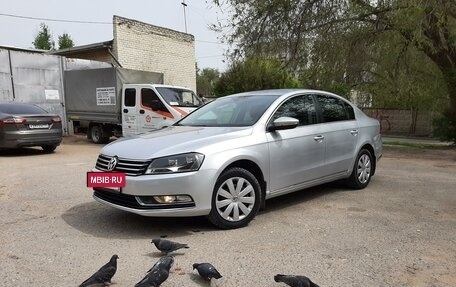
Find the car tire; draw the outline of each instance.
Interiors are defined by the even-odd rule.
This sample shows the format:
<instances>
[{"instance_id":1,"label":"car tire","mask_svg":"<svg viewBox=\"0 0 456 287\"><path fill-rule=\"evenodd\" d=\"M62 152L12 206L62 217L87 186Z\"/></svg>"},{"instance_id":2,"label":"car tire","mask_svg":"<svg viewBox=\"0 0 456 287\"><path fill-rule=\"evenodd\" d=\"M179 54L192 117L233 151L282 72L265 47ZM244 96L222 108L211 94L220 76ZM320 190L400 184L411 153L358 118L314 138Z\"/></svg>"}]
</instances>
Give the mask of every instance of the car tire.
<instances>
[{"instance_id":1,"label":"car tire","mask_svg":"<svg viewBox=\"0 0 456 287\"><path fill-rule=\"evenodd\" d=\"M50 153L54 152L57 146L55 145L45 145L41 146L41 147L45 152Z\"/></svg>"},{"instance_id":2,"label":"car tire","mask_svg":"<svg viewBox=\"0 0 456 287\"><path fill-rule=\"evenodd\" d=\"M212 208L208 217L209 221L221 229L233 229L245 226L256 216L263 200L260 185L256 177L250 172L245 169L236 167L227 170L222 173L218 179L215 185L212 197Z\"/></svg>"},{"instance_id":3,"label":"car tire","mask_svg":"<svg viewBox=\"0 0 456 287\"><path fill-rule=\"evenodd\" d=\"M103 131L102 127L98 125L95 125L90 128L90 135L92 142L94 142L96 144L104 144L108 142L109 141L109 137L104 137L103 135Z\"/></svg>"},{"instance_id":4,"label":"car tire","mask_svg":"<svg viewBox=\"0 0 456 287\"><path fill-rule=\"evenodd\" d=\"M372 155L370 151L366 149L362 149L358 154L354 165L353 170L350 176L346 181L348 186L354 189L362 189L366 187L369 183L371 179L373 172L373 159Z\"/></svg>"}]
</instances>

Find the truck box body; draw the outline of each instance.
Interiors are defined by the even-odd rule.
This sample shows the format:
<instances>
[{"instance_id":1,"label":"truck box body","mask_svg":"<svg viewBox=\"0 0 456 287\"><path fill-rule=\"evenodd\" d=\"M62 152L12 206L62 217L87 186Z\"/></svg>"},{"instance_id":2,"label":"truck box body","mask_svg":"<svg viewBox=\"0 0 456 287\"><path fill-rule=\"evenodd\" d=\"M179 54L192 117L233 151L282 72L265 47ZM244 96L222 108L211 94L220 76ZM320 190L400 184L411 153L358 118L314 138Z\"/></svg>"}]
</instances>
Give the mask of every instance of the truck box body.
<instances>
[{"instance_id":1,"label":"truck box body","mask_svg":"<svg viewBox=\"0 0 456 287\"><path fill-rule=\"evenodd\" d=\"M163 74L112 67L95 69L65 71L64 78L66 109L67 118L72 121L73 130L87 132L87 137L95 143L107 143L111 136L127 136L151 131L171 125L204 103L191 89L183 87L167 85L163 85Z\"/></svg>"},{"instance_id":2,"label":"truck box body","mask_svg":"<svg viewBox=\"0 0 456 287\"><path fill-rule=\"evenodd\" d=\"M142 83L159 84L163 84L163 74L159 73L111 67L113 68L108 68L64 71L64 83L65 89L66 111L69 120L78 121L90 121L111 124L121 124L122 90L123 84L137 84Z\"/></svg>"}]
</instances>

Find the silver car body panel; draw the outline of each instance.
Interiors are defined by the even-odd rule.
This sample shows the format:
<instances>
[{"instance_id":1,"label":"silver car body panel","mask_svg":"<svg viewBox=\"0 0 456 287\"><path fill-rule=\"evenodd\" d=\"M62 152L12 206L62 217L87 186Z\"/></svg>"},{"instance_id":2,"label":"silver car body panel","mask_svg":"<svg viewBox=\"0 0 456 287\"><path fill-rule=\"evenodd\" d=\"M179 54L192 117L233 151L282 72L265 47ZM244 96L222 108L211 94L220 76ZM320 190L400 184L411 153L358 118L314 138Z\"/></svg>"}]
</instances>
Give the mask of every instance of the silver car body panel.
<instances>
[{"instance_id":1,"label":"silver car body panel","mask_svg":"<svg viewBox=\"0 0 456 287\"><path fill-rule=\"evenodd\" d=\"M368 117L351 103L357 120L326 123L297 127L292 129L268 132L266 128L273 113L282 102L292 96L302 94L326 94L347 101L339 96L324 92L309 90L276 90L256 92L263 95L268 92L284 95L275 100L255 124L247 127L209 127L173 126L146 134L120 139L104 147L101 152L103 155L136 160L150 160L161 157L192 152L203 153L205 157L200 169L194 172L132 176L127 176L126 187L122 189L122 194L138 196L165 195L190 195L195 203L195 207L141 210L110 203L94 196L95 200L119 209L147 216L197 216L209 214L214 186L221 173L233 163L242 160L251 161L259 167L266 183L266 199L339 179L346 178L351 174L357 155L363 146L368 145L373 148L377 160L381 157L382 145L378 121ZM324 138L319 141L319 135Z\"/></svg>"}]
</instances>

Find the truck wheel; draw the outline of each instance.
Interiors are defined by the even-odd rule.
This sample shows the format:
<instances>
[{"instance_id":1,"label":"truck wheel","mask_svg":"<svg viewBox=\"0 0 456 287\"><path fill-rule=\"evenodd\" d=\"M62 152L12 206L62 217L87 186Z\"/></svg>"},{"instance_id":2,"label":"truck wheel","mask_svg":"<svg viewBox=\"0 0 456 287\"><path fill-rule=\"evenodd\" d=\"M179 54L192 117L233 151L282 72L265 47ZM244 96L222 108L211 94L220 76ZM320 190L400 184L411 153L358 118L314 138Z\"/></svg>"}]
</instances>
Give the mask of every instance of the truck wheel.
<instances>
[{"instance_id":1,"label":"truck wheel","mask_svg":"<svg viewBox=\"0 0 456 287\"><path fill-rule=\"evenodd\" d=\"M95 144L103 144L108 142L109 141L109 137L103 137L103 132L101 126L97 125L93 125L89 130L90 136L92 140Z\"/></svg>"},{"instance_id":2,"label":"truck wheel","mask_svg":"<svg viewBox=\"0 0 456 287\"><path fill-rule=\"evenodd\" d=\"M260 185L254 175L245 169L236 167L229 169L221 174L217 181L213 192L212 201L212 208L207 218L216 226L223 229L232 229L242 227L248 224L256 215L260 207L262 200L262 195Z\"/></svg>"}]
</instances>

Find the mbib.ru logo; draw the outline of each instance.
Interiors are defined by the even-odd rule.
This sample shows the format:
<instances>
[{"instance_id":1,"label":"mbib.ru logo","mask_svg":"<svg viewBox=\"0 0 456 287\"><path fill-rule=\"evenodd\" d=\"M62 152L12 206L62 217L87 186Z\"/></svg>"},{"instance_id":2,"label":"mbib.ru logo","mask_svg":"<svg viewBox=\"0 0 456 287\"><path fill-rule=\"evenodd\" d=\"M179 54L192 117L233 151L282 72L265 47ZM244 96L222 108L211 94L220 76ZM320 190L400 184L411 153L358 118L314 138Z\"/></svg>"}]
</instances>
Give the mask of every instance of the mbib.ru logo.
<instances>
[{"instance_id":1,"label":"mbib.ru logo","mask_svg":"<svg viewBox=\"0 0 456 287\"><path fill-rule=\"evenodd\" d=\"M115 172L87 172L87 187L95 187L116 188L125 187L126 183L126 177L125 173Z\"/></svg>"}]
</instances>

